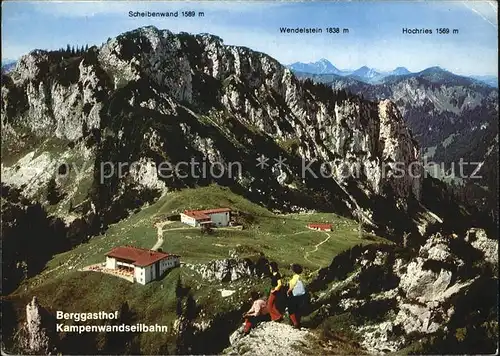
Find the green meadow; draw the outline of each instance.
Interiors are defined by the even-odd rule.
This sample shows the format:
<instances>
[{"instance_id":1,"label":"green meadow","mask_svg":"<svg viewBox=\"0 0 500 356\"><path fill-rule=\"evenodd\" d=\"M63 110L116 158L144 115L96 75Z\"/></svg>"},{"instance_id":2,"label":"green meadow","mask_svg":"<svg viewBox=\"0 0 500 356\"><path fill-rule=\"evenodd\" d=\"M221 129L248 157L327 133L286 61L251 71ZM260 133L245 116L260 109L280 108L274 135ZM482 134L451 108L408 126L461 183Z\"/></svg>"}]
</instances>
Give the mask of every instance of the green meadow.
<instances>
[{"instance_id":1,"label":"green meadow","mask_svg":"<svg viewBox=\"0 0 500 356\"><path fill-rule=\"evenodd\" d=\"M199 228L192 228L176 221L163 226L163 251L181 255L181 262L192 264L206 263L210 260L228 258L233 250L241 257L256 258L261 254L279 263L285 275L289 275L287 268L291 263L301 263L306 269L306 274L311 275L320 268L329 265L335 255L357 244L363 244L386 241L381 238L360 232L356 221L330 213L312 213L277 215L221 187L215 185L207 187L183 190L166 194L153 204L109 227L105 234L95 237L71 250L54 256L40 274L24 282L12 297L23 304L36 295L43 306L53 311L60 310L68 312L116 311L125 301L135 313L138 321L148 324L172 325L176 317L176 305L175 286L179 278L190 291L200 309L200 319L209 318L218 313L232 310L246 300L251 289L265 291L268 287L268 280L244 280L227 283L216 283L205 281L193 270L185 266L172 270L160 280L144 285L134 284L116 277L96 272L82 272L77 270L85 266L105 261L105 253L118 245L131 245L150 249L157 242L157 230L155 223L184 210L218 207L229 207L238 213L244 224L243 231L231 227L215 229L212 234L202 234ZM145 333L140 336L141 351L155 353L161 345L173 343L172 335L158 335L154 333ZM334 224L332 232L321 232L308 229L306 225L313 222L326 222ZM223 289L234 291L233 295L223 298L220 294Z\"/></svg>"}]
</instances>

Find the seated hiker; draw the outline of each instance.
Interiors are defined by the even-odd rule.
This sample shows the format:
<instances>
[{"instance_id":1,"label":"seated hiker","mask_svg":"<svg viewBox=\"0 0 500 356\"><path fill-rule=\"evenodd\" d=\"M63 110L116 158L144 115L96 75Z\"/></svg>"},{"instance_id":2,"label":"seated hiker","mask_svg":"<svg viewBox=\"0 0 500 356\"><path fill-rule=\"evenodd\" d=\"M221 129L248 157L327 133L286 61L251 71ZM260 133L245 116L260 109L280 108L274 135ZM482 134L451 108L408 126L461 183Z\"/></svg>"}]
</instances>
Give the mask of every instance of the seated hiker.
<instances>
[{"instance_id":1,"label":"seated hiker","mask_svg":"<svg viewBox=\"0 0 500 356\"><path fill-rule=\"evenodd\" d=\"M304 310L307 296L305 286L301 278L301 274L303 270L302 266L298 264L292 264L291 269L294 274L292 278L289 283L289 287L287 293L289 297L288 302L288 310L291 322L295 328L300 328L301 316Z\"/></svg>"},{"instance_id":2,"label":"seated hiker","mask_svg":"<svg viewBox=\"0 0 500 356\"><path fill-rule=\"evenodd\" d=\"M269 320L269 314L267 306L267 303L265 299L261 299L258 292L253 291L251 294L251 298L253 302L252 306L248 312L243 315L245 321L243 331L245 334L249 334L250 329L260 322Z\"/></svg>"},{"instance_id":3,"label":"seated hiker","mask_svg":"<svg viewBox=\"0 0 500 356\"><path fill-rule=\"evenodd\" d=\"M280 310L283 292L282 277L279 271L278 266L276 262L272 262L269 264L271 275L271 288L270 292L267 307L272 321L280 321L284 318Z\"/></svg>"}]
</instances>

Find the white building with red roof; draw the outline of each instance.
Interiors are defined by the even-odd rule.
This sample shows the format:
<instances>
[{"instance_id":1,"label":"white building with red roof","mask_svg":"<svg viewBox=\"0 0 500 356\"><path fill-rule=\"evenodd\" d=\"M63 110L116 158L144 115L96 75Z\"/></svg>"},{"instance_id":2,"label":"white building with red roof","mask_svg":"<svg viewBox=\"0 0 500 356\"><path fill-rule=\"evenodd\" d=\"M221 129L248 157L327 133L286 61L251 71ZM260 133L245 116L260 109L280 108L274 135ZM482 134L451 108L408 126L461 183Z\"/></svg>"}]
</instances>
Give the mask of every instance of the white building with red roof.
<instances>
[{"instance_id":1,"label":"white building with red roof","mask_svg":"<svg viewBox=\"0 0 500 356\"><path fill-rule=\"evenodd\" d=\"M159 251L145 249L129 246L116 247L106 254L106 268L113 270L121 270L132 275L135 282L142 284L146 284L153 280L158 279L168 270L180 265L180 256Z\"/></svg>"},{"instance_id":2,"label":"white building with red roof","mask_svg":"<svg viewBox=\"0 0 500 356\"><path fill-rule=\"evenodd\" d=\"M213 226L228 226L230 221L230 215L231 209L227 208L214 208L216 209L196 210L186 210L180 214L181 222L191 226L196 227L200 226L204 224L209 224Z\"/></svg>"},{"instance_id":3,"label":"white building with red roof","mask_svg":"<svg viewBox=\"0 0 500 356\"><path fill-rule=\"evenodd\" d=\"M312 223L307 225L308 228L311 229L319 231L332 231L332 224L326 223Z\"/></svg>"}]
</instances>

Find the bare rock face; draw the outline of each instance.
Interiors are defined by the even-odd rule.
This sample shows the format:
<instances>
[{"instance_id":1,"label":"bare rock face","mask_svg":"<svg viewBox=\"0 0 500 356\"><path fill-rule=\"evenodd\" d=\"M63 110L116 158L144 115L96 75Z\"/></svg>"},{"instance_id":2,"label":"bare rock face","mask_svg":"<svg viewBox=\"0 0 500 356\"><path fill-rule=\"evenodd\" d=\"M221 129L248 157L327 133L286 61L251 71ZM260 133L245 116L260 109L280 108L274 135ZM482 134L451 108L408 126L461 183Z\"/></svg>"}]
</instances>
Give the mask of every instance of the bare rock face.
<instances>
[{"instance_id":1,"label":"bare rock face","mask_svg":"<svg viewBox=\"0 0 500 356\"><path fill-rule=\"evenodd\" d=\"M207 264L202 264L196 265L186 264L185 266L200 274L203 278L210 281L231 282L242 278L246 278L255 276L255 266L250 260L239 260L231 258L229 259L211 261Z\"/></svg>"},{"instance_id":2,"label":"bare rock face","mask_svg":"<svg viewBox=\"0 0 500 356\"><path fill-rule=\"evenodd\" d=\"M47 328L47 322L46 317L43 316L44 312L43 308L39 304L35 296L32 300L26 307L26 323L25 328L27 332L26 344L26 348L30 353L43 354L50 354L52 350L51 340L48 335Z\"/></svg>"},{"instance_id":3,"label":"bare rock face","mask_svg":"<svg viewBox=\"0 0 500 356\"><path fill-rule=\"evenodd\" d=\"M470 229L467 233L465 239L467 241L476 249L484 253L484 257L486 262L490 263L494 268L494 270L498 271L498 241L487 237L486 232L482 229Z\"/></svg>"},{"instance_id":4,"label":"bare rock face","mask_svg":"<svg viewBox=\"0 0 500 356\"><path fill-rule=\"evenodd\" d=\"M192 90L191 67L186 52L182 51L182 45L180 37L167 30L162 31L150 26L135 32L122 35L112 39L102 46L99 53L99 61L107 72L111 73L114 78L114 88L118 88L145 75L152 79L154 83L167 89L168 93L177 100L190 102L192 98Z\"/></svg>"},{"instance_id":5,"label":"bare rock face","mask_svg":"<svg viewBox=\"0 0 500 356\"><path fill-rule=\"evenodd\" d=\"M36 50L21 58L15 70L11 76L14 86L10 93L14 90L20 92L15 97L5 94L4 103L10 106L13 100L17 101L15 104L17 113L10 120L15 119L23 123L38 135L47 135L72 140L80 139L85 131L100 127L100 110L102 106L103 93L106 92L104 80L96 71L96 66L81 58L78 63L68 63L62 62L60 70L70 72L63 74L58 73L54 63L62 60L45 51ZM53 78L64 75L69 76L57 80ZM2 111L2 116L9 114Z\"/></svg>"},{"instance_id":6,"label":"bare rock face","mask_svg":"<svg viewBox=\"0 0 500 356\"><path fill-rule=\"evenodd\" d=\"M452 284L452 271L441 268L438 272L425 267L427 261L447 262L457 267L463 266L465 262L453 255L449 247L447 238L438 233L430 237L427 241L425 245L420 248L419 254L416 258L406 265L406 269L403 273L399 274L402 270L400 269L396 272L400 277L400 288L406 293L406 297L415 299L420 302L424 303L436 301L442 301L458 290L457 288L449 289Z\"/></svg>"},{"instance_id":7,"label":"bare rock face","mask_svg":"<svg viewBox=\"0 0 500 356\"><path fill-rule=\"evenodd\" d=\"M145 158L138 160L131 168L130 171L130 175L134 182L143 187L155 190L165 190L165 183L158 178L157 171L157 167L155 163Z\"/></svg>"},{"instance_id":8,"label":"bare rock face","mask_svg":"<svg viewBox=\"0 0 500 356\"><path fill-rule=\"evenodd\" d=\"M423 175L423 167L420 163L420 153L418 148L403 120L402 116L394 103L388 100L384 100L379 103L380 130L379 139L381 144L382 156L382 160L386 164L383 168L383 175L388 183L392 185L395 191L398 196L406 197L412 194L420 201L421 195L421 183ZM397 179L392 179L397 172L394 171L403 167L406 171Z\"/></svg>"}]
</instances>

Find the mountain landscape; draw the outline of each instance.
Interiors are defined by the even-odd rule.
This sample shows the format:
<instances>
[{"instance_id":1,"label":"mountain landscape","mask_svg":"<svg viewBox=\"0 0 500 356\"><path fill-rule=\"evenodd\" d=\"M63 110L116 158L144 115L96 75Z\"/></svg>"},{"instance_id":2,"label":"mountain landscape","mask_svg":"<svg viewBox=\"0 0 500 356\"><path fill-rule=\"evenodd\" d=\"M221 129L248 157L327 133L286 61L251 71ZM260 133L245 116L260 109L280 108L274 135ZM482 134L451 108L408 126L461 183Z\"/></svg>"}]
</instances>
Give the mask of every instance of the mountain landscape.
<instances>
[{"instance_id":1,"label":"mountain landscape","mask_svg":"<svg viewBox=\"0 0 500 356\"><path fill-rule=\"evenodd\" d=\"M478 80L485 83L486 84L493 87L498 88L498 76L486 75L484 76L471 76L471 78Z\"/></svg>"},{"instance_id":2,"label":"mountain landscape","mask_svg":"<svg viewBox=\"0 0 500 356\"><path fill-rule=\"evenodd\" d=\"M492 190L496 192L498 167L496 155L498 151L498 89L476 79L456 75L439 67L431 67L420 72L386 76L379 84L370 84L362 80L362 76L352 76L342 77L332 74L296 73L303 80L307 79L326 84L337 90L344 89L372 100L388 99L395 103L420 146L427 161L433 163L428 172L435 177L447 181L456 195L466 203L480 207L486 211L498 212L496 197L491 195ZM459 176L459 160L469 163L463 166L464 177ZM366 66L362 72L369 73ZM477 167L477 172L471 177Z\"/></svg>"},{"instance_id":3,"label":"mountain landscape","mask_svg":"<svg viewBox=\"0 0 500 356\"><path fill-rule=\"evenodd\" d=\"M492 353L497 349L498 236L492 208L498 187L494 170L498 154L498 90L473 79L461 77L435 67L415 74L400 66L388 74L365 67L347 74L325 60L310 64L294 63L289 69L268 55L247 48L224 44L221 38L208 34L174 33L148 26L121 34L98 46L76 50L34 50L19 59L12 70L2 72L2 303L2 349L9 353L52 354L253 354L476 353ZM270 287L268 261L277 261L288 280L290 263L301 263L311 301L300 331L281 323L263 323L247 337L238 332L252 289L266 294ZM181 257L181 266L168 271L164 277L142 286L88 268L104 261L107 251L122 245L151 249L153 245ZM94 312L100 310L119 311L119 319L110 323L168 325L168 333L55 332L56 312ZM482 194L474 192L474 201L464 202L455 186L440 177L425 176L423 158L442 159L448 165L458 157L483 161L489 173L476 185ZM207 209L228 207L240 228L215 228L211 235L182 223L178 215L189 209ZM331 232L307 229L309 223L331 223ZM170 175L159 174L164 162L182 169Z\"/></svg>"}]
</instances>

